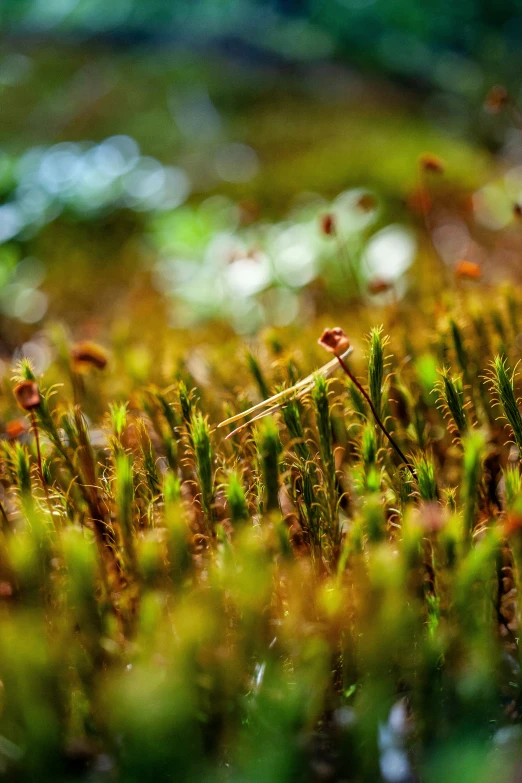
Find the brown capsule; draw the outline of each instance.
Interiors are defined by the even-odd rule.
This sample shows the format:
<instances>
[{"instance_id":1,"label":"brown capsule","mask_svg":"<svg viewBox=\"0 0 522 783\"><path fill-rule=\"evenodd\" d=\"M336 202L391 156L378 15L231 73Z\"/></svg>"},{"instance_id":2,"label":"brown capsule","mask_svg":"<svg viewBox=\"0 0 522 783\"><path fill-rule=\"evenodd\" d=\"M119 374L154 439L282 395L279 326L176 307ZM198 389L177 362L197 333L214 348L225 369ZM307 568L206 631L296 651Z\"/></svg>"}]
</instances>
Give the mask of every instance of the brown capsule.
<instances>
[{"instance_id":1,"label":"brown capsule","mask_svg":"<svg viewBox=\"0 0 522 783\"><path fill-rule=\"evenodd\" d=\"M376 197L369 193L362 194L357 200L356 203L357 208L363 212L371 212L375 210L377 206L377 202Z\"/></svg>"},{"instance_id":2,"label":"brown capsule","mask_svg":"<svg viewBox=\"0 0 522 783\"><path fill-rule=\"evenodd\" d=\"M74 369L78 371L85 371L92 367L102 370L107 366L108 358L106 351L101 346L89 341L83 341L74 345L71 351L71 356Z\"/></svg>"},{"instance_id":3,"label":"brown capsule","mask_svg":"<svg viewBox=\"0 0 522 783\"><path fill-rule=\"evenodd\" d=\"M336 225L335 216L331 213L326 213L321 216L320 221L320 227L323 234L327 236L334 236L336 233Z\"/></svg>"},{"instance_id":4,"label":"brown capsule","mask_svg":"<svg viewBox=\"0 0 522 783\"><path fill-rule=\"evenodd\" d=\"M513 212L514 216L518 219L522 218L522 207L519 203L515 203L513 207Z\"/></svg>"},{"instance_id":5,"label":"brown capsule","mask_svg":"<svg viewBox=\"0 0 522 783\"><path fill-rule=\"evenodd\" d=\"M420 157L419 162L422 169L426 172L437 174L444 174L444 163L442 159L431 153L426 153Z\"/></svg>"},{"instance_id":6,"label":"brown capsule","mask_svg":"<svg viewBox=\"0 0 522 783\"><path fill-rule=\"evenodd\" d=\"M253 247L248 250L246 254L246 258L253 261L259 262L262 258L262 254L259 248L255 247Z\"/></svg>"},{"instance_id":7,"label":"brown capsule","mask_svg":"<svg viewBox=\"0 0 522 783\"><path fill-rule=\"evenodd\" d=\"M350 341L343 329L339 327L336 327L331 329L325 329L318 342L326 350L334 355L339 356L346 352L350 346Z\"/></svg>"},{"instance_id":8,"label":"brown capsule","mask_svg":"<svg viewBox=\"0 0 522 783\"><path fill-rule=\"evenodd\" d=\"M375 277L368 282L367 287L368 291L371 295L375 295L389 291L393 286L391 282L379 277Z\"/></svg>"},{"instance_id":9,"label":"brown capsule","mask_svg":"<svg viewBox=\"0 0 522 783\"><path fill-rule=\"evenodd\" d=\"M455 276L457 279L480 280L482 273L481 268L479 264L466 260L459 260L455 267Z\"/></svg>"},{"instance_id":10,"label":"brown capsule","mask_svg":"<svg viewBox=\"0 0 522 783\"><path fill-rule=\"evenodd\" d=\"M14 395L20 407L27 411L30 411L40 406L41 398L37 383L31 380L25 380L17 384L14 389Z\"/></svg>"},{"instance_id":11,"label":"brown capsule","mask_svg":"<svg viewBox=\"0 0 522 783\"><path fill-rule=\"evenodd\" d=\"M19 419L15 419L7 422L5 427L6 433L10 439L15 439L24 433L25 433L27 428L25 420Z\"/></svg>"}]
</instances>

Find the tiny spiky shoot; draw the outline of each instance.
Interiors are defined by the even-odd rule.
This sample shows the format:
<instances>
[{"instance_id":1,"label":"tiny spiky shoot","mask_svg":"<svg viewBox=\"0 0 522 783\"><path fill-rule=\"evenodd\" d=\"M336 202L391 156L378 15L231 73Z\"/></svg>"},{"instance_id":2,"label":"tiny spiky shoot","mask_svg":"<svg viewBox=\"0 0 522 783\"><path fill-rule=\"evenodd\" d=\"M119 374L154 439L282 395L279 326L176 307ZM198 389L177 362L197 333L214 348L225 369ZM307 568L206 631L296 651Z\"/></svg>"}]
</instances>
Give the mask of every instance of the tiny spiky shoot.
<instances>
[{"instance_id":1,"label":"tiny spiky shoot","mask_svg":"<svg viewBox=\"0 0 522 783\"><path fill-rule=\"evenodd\" d=\"M23 507L26 512L31 512L34 506L32 492L32 485L29 455L26 448L17 441L10 451L10 456L12 463L12 467Z\"/></svg>"},{"instance_id":2,"label":"tiny spiky shoot","mask_svg":"<svg viewBox=\"0 0 522 783\"><path fill-rule=\"evenodd\" d=\"M329 480L332 480L334 469L333 439L328 396L328 384L326 379L321 375L316 375L312 392L312 398L316 416L316 420L319 437L319 443L321 459Z\"/></svg>"},{"instance_id":3,"label":"tiny spiky shoot","mask_svg":"<svg viewBox=\"0 0 522 783\"><path fill-rule=\"evenodd\" d=\"M112 430L115 436L119 439L127 426L128 408L128 403L109 403L109 414Z\"/></svg>"},{"instance_id":4,"label":"tiny spiky shoot","mask_svg":"<svg viewBox=\"0 0 522 783\"><path fill-rule=\"evenodd\" d=\"M182 417L186 427L190 431L194 410L193 402L186 386L183 380L180 380L178 386L178 391L180 406Z\"/></svg>"},{"instance_id":5,"label":"tiny spiky shoot","mask_svg":"<svg viewBox=\"0 0 522 783\"><path fill-rule=\"evenodd\" d=\"M515 386L516 368L511 372L506 358L496 355L492 363L492 371L490 376L491 386L493 391L496 395L498 403L501 406L503 414L511 428L515 442L520 452L522 452L522 419L515 394Z\"/></svg>"},{"instance_id":6,"label":"tiny spiky shoot","mask_svg":"<svg viewBox=\"0 0 522 783\"><path fill-rule=\"evenodd\" d=\"M430 457L424 455L414 460L414 464L417 480L417 484L419 495L422 500L428 502L438 500L438 489L435 474L435 469L433 461Z\"/></svg>"},{"instance_id":7,"label":"tiny spiky shoot","mask_svg":"<svg viewBox=\"0 0 522 783\"><path fill-rule=\"evenodd\" d=\"M192 434L196 471L199 483L201 504L208 531L212 533L215 521L214 496L213 458L208 419L198 412L192 418Z\"/></svg>"},{"instance_id":8,"label":"tiny spiky shoot","mask_svg":"<svg viewBox=\"0 0 522 783\"><path fill-rule=\"evenodd\" d=\"M450 330L458 364L465 377L467 376L469 363L467 351L464 342L464 338L461 330L455 320L451 319L450 324Z\"/></svg>"},{"instance_id":9,"label":"tiny spiky shoot","mask_svg":"<svg viewBox=\"0 0 522 783\"><path fill-rule=\"evenodd\" d=\"M54 446L69 466L70 459L52 415L49 405L48 397L44 394L41 399L41 403L37 411L37 420L42 430L49 438Z\"/></svg>"},{"instance_id":10,"label":"tiny spiky shoot","mask_svg":"<svg viewBox=\"0 0 522 783\"><path fill-rule=\"evenodd\" d=\"M171 433L174 438L178 438L178 431L181 423L178 414L173 406L162 392L156 392L155 396L159 403L165 419L170 429Z\"/></svg>"},{"instance_id":11,"label":"tiny spiky shoot","mask_svg":"<svg viewBox=\"0 0 522 783\"><path fill-rule=\"evenodd\" d=\"M157 467L156 460L150 436L143 420L139 420L135 423L138 436L140 451L147 485L153 498L158 493L160 488L160 478Z\"/></svg>"},{"instance_id":12,"label":"tiny spiky shoot","mask_svg":"<svg viewBox=\"0 0 522 783\"><path fill-rule=\"evenodd\" d=\"M293 399L281 409L282 416L291 438L293 448L300 459L305 461L311 459L311 451L306 441L303 426L301 420L300 410L297 402Z\"/></svg>"},{"instance_id":13,"label":"tiny spiky shoot","mask_svg":"<svg viewBox=\"0 0 522 783\"><path fill-rule=\"evenodd\" d=\"M265 512L270 512L279 508L279 456L281 449L281 444L277 427L274 421L271 417L267 417L260 424L256 432L255 438L259 464L264 488L263 508Z\"/></svg>"},{"instance_id":14,"label":"tiny spiky shoot","mask_svg":"<svg viewBox=\"0 0 522 783\"><path fill-rule=\"evenodd\" d=\"M115 462L119 454L124 453L124 447L122 441L122 436L127 427L128 417L127 403L120 404L118 403L109 403L108 424L110 431L108 438L112 454L113 462Z\"/></svg>"},{"instance_id":15,"label":"tiny spiky shoot","mask_svg":"<svg viewBox=\"0 0 522 783\"><path fill-rule=\"evenodd\" d=\"M26 357L22 357L17 364L15 370L15 374L14 379L18 381L36 381L36 377L34 372L34 368L31 360Z\"/></svg>"},{"instance_id":16,"label":"tiny spiky shoot","mask_svg":"<svg viewBox=\"0 0 522 783\"><path fill-rule=\"evenodd\" d=\"M164 498L164 516L167 535L167 548L170 578L177 585L181 584L190 567L192 562L189 544L189 531L183 513L181 498L181 487L179 478L173 473L169 471L164 476L163 492Z\"/></svg>"},{"instance_id":17,"label":"tiny spiky shoot","mask_svg":"<svg viewBox=\"0 0 522 783\"><path fill-rule=\"evenodd\" d=\"M319 436L319 451L321 459L323 478L323 492L326 514L324 529L328 536L334 559L338 556L341 537L341 531L339 526L338 507L339 499L336 484L336 474L331 414L328 397L328 382L323 376L317 375L314 380L314 386L312 390L312 401L315 412L317 428Z\"/></svg>"},{"instance_id":18,"label":"tiny spiky shoot","mask_svg":"<svg viewBox=\"0 0 522 783\"><path fill-rule=\"evenodd\" d=\"M457 489L454 487L448 487L450 488L445 488L442 492L443 499L446 507L451 514L456 514L458 506L457 499Z\"/></svg>"},{"instance_id":19,"label":"tiny spiky shoot","mask_svg":"<svg viewBox=\"0 0 522 783\"><path fill-rule=\"evenodd\" d=\"M247 503L244 489L239 474L235 471L231 471L228 476L228 481L226 487L226 500L231 522L234 528L239 528L250 520L250 516Z\"/></svg>"},{"instance_id":20,"label":"tiny spiky shoot","mask_svg":"<svg viewBox=\"0 0 522 783\"><path fill-rule=\"evenodd\" d=\"M414 494L415 485L410 472L406 468L401 468L398 472L396 484L396 496L398 500L401 513L404 514L407 507L412 501Z\"/></svg>"},{"instance_id":21,"label":"tiny spiky shoot","mask_svg":"<svg viewBox=\"0 0 522 783\"><path fill-rule=\"evenodd\" d=\"M382 336L382 326L371 330L368 340L369 345L368 364L368 382L370 398L379 416L382 416L383 410L383 399L385 368L385 358L384 351L389 339Z\"/></svg>"},{"instance_id":22,"label":"tiny spiky shoot","mask_svg":"<svg viewBox=\"0 0 522 783\"><path fill-rule=\"evenodd\" d=\"M143 398L143 407L149 417L151 425L161 441L165 452L165 457L169 466L173 470L177 470L179 466L178 451L178 442L181 438L181 432L176 425L178 421L175 411L169 404L162 393L153 388L147 391ZM168 426L165 426L165 419Z\"/></svg>"},{"instance_id":23,"label":"tiny spiky shoot","mask_svg":"<svg viewBox=\"0 0 522 783\"><path fill-rule=\"evenodd\" d=\"M134 485L133 472L131 458L126 454L122 454L118 456L115 469L116 491L116 502L118 518L122 535L125 553L125 558L132 573L136 576L136 556L134 540L133 514L134 494Z\"/></svg>"},{"instance_id":24,"label":"tiny spiky shoot","mask_svg":"<svg viewBox=\"0 0 522 783\"><path fill-rule=\"evenodd\" d=\"M382 541L386 532L386 525L385 510L379 493L376 489L366 496L363 508L363 515L364 525L370 542L374 543Z\"/></svg>"},{"instance_id":25,"label":"tiny spiky shoot","mask_svg":"<svg viewBox=\"0 0 522 783\"><path fill-rule=\"evenodd\" d=\"M74 429L78 447L78 460L83 478L88 486L94 488L97 484L97 463L89 434L88 426L86 420L78 406L74 410Z\"/></svg>"},{"instance_id":26,"label":"tiny spiky shoot","mask_svg":"<svg viewBox=\"0 0 522 783\"><path fill-rule=\"evenodd\" d=\"M378 445L374 426L369 423L363 428L361 439L361 456L365 467L367 471L376 465L377 459Z\"/></svg>"},{"instance_id":27,"label":"tiny spiky shoot","mask_svg":"<svg viewBox=\"0 0 522 783\"><path fill-rule=\"evenodd\" d=\"M316 559L321 557L321 516L317 499L317 489L316 485L317 477L317 471L313 462L306 462L303 466L301 474L302 482L302 492L303 500L306 512L306 525L311 547L312 554Z\"/></svg>"},{"instance_id":28,"label":"tiny spiky shoot","mask_svg":"<svg viewBox=\"0 0 522 783\"><path fill-rule=\"evenodd\" d=\"M468 428L468 420L465 405L464 391L460 376L451 376L449 368L444 367L439 370L440 380L437 385L439 396L439 403L445 417L449 419L452 432L460 437L464 435Z\"/></svg>"},{"instance_id":29,"label":"tiny spiky shoot","mask_svg":"<svg viewBox=\"0 0 522 783\"><path fill-rule=\"evenodd\" d=\"M263 373L260 365L256 357L249 351L246 356L248 368L254 379L258 387L262 399L266 399L270 397L270 390Z\"/></svg>"}]
</instances>

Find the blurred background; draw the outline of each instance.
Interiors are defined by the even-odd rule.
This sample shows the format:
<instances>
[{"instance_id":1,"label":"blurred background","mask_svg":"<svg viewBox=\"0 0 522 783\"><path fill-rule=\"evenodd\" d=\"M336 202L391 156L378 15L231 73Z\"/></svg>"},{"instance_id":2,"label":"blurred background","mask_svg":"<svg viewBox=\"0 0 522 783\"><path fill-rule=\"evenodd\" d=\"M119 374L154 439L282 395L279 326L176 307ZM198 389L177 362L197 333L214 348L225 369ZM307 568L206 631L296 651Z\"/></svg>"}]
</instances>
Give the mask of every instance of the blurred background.
<instances>
[{"instance_id":1,"label":"blurred background","mask_svg":"<svg viewBox=\"0 0 522 783\"><path fill-rule=\"evenodd\" d=\"M42 370L47 359L42 327L61 318L77 336L96 336L105 329L186 329L214 323L247 338L262 329L308 321L317 314L342 311L350 301L366 297L376 307L403 296L408 287L429 285L424 258L434 251L449 269L463 259L481 264L485 281L518 280L522 233L515 209L522 191L522 135L517 108L522 42L522 4L517 0L433 0L429 4L403 0L2 0L0 66L0 351L5 360L24 344ZM444 170L423 176L417 161L426 151L441 158ZM501 83L513 100L483 105L490 88Z\"/></svg>"}]
</instances>

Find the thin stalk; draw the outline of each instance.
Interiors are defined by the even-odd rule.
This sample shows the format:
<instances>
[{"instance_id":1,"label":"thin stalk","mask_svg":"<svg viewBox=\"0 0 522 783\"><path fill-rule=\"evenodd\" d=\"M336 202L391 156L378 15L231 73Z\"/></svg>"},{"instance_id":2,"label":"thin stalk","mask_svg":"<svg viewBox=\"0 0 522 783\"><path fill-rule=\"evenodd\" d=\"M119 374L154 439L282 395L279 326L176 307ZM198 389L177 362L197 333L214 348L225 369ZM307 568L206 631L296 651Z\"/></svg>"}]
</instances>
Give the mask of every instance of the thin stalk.
<instances>
[{"instance_id":1,"label":"thin stalk","mask_svg":"<svg viewBox=\"0 0 522 783\"><path fill-rule=\"evenodd\" d=\"M354 287L354 291L357 296L361 296L361 286L358 272L357 272L352 253L348 248L344 239L342 239L337 233L337 243L339 256L344 260L341 265L344 273L345 273L347 267L349 280Z\"/></svg>"},{"instance_id":2,"label":"thin stalk","mask_svg":"<svg viewBox=\"0 0 522 783\"><path fill-rule=\"evenodd\" d=\"M364 397L367 402L378 425L388 440L390 444L399 456L414 478L416 478L416 474L413 468L400 448L386 428L379 415L369 395L353 374L344 361L340 356L337 356L338 361L343 370Z\"/></svg>"},{"instance_id":3,"label":"thin stalk","mask_svg":"<svg viewBox=\"0 0 522 783\"><path fill-rule=\"evenodd\" d=\"M35 440L37 455L38 471L40 480L45 493L48 508L52 518L52 508L47 484L44 477L41 454L39 434L37 420L34 410L31 410L31 420L33 432Z\"/></svg>"},{"instance_id":4,"label":"thin stalk","mask_svg":"<svg viewBox=\"0 0 522 783\"><path fill-rule=\"evenodd\" d=\"M443 281L447 281L447 273L445 265L441 258L433 239L433 227L430 213L431 211L431 200L432 198L427 178L421 166L419 166L417 174L418 178L418 184L421 202L421 207L422 217L429 247L429 253L434 261L438 272L441 274ZM425 203L428 198L430 203Z\"/></svg>"}]
</instances>

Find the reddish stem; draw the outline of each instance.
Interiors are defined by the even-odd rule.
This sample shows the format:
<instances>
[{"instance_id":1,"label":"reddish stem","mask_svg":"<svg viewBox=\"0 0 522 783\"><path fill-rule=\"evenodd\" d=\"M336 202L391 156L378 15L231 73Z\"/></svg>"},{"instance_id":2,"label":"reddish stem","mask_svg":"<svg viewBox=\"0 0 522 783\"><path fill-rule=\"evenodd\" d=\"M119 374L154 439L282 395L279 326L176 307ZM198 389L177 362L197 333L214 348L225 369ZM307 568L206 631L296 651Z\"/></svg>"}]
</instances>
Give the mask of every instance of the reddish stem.
<instances>
[{"instance_id":1,"label":"reddish stem","mask_svg":"<svg viewBox=\"0 0 522 783\"><path fill-rule=\"evenodd\" d=\"M340 356L336 356L343 370L364 397L367 402L378 425L394 449L408 469L413 477L416 478L416 474L413 468L400 448L386 428L381 419L369 395L353 374L344 361Z\"/></svg>"}]
</instances>

